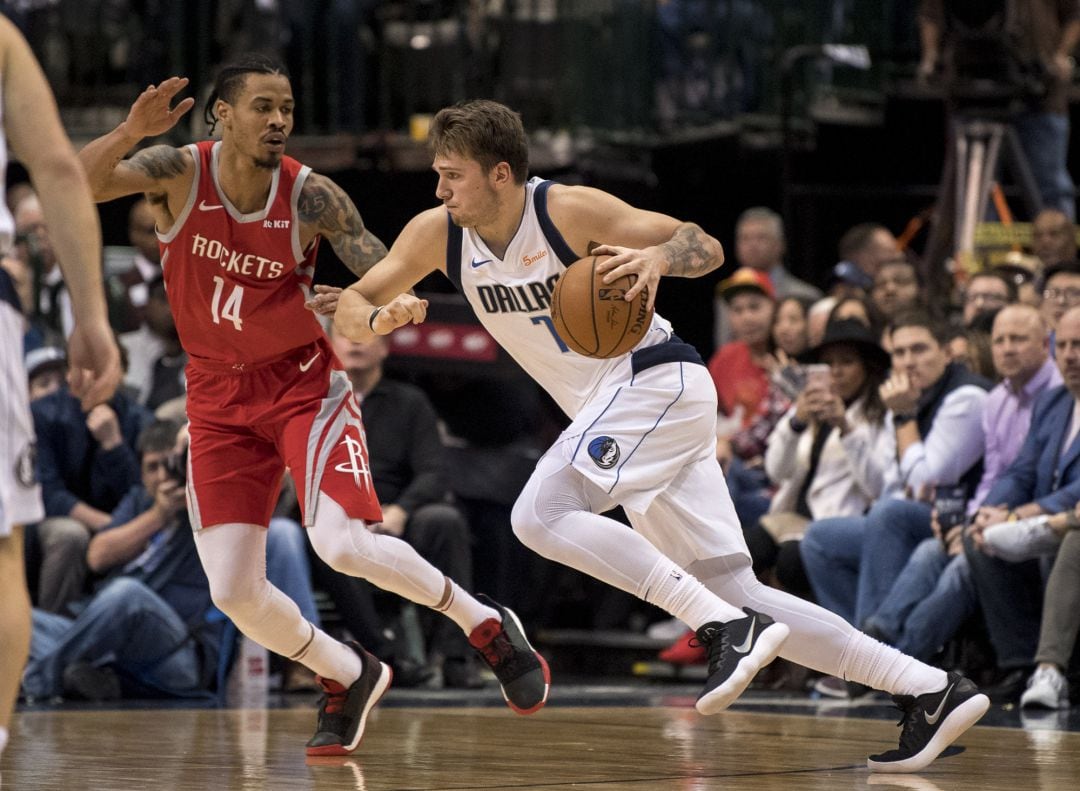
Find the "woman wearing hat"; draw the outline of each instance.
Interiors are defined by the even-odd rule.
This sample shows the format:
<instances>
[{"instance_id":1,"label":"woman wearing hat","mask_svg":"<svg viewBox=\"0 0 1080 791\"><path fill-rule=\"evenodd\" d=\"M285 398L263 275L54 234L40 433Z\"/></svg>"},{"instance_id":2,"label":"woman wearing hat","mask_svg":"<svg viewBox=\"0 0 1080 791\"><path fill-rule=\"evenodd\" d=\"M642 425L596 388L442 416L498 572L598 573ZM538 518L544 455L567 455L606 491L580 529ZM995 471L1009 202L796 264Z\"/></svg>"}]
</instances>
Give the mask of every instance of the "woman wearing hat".
<instances>
[{"instance_id":1,"label":"woman wearing hat","mask_svg":"<svg viewBox=\"0 0 1080 791\"><path fill-rule=\"evenodd\" d=\"M806 355L807 362L828 365L828 378L821 382L811 380L769 437L764 466L769 478L780 487L760 525L748 529L747 537L756 564L764 570L777 563L777 576L782 585L799 593L809 593L810 589L802 569L795 542L782 551L777 546L802 536L800 527L817 518L862 515L882 492L884 471L889 459L890 437L884 423L885 409L878 392L887 375L891 359L864 324L854 319L834 321L827 327L824 340Z\"/></svg>"}]
</instances>

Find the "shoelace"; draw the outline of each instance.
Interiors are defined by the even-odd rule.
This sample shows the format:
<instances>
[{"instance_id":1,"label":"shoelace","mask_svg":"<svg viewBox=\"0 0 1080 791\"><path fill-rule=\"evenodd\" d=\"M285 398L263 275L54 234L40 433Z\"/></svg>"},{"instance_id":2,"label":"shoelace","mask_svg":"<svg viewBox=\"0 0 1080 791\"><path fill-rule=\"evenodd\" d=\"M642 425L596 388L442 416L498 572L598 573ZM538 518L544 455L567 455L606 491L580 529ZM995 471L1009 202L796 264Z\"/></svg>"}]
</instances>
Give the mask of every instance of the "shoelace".
<instances>
[{"instance_id":1,"label":"shoelace","mask_svg":"<svg viewBox=\"0 0 1080 791\"><path fill-rule=\"evenodd\" d=\"M488 644L478 649L482 656L492 669L498 669L512 660L515 653L514 649L507 636L505 630L501 630Z\"/></svg>"},{"instance_id":2,"label":"shoelace","mask_svg":"<svg viewBox=\"0 0 1080 791\"><path fill-rule=\"evenodd\" d=\"M343 711L348 690L344 689L340 692L331 692L324 687L324 694L322 700L322 707L323 713L329 715L338 714Z\"/></svg>"},{"instance_id":3,"label":"shoelace","mask_svg":"<svg viewBox=\"0 0 1080 791\"><path fill-rule=\"evenodd\" d=\"M901 728L901 732L899 742L902 747L911 748L910 742L915 736L916 728L914 727L917 720L912 716L916 708L913 699L909 700L905 699L901 700L894 698L894 705L901 713L901 718L897 724Z\"/></svg>"},{"instance_id":4,"label":"shoelace","mask_svg":"<svg viewBox=\"0 0 1080 791\"><path fill-rule=\"evenodd\" d=\"M706 647L708 655L708 670L710 674L715 671L720 664L730 644L728 633L726 629L708 628L705 632L704 640L695 635L689 639L688 643L691 648Z\"/></svg>"}]
</instances>

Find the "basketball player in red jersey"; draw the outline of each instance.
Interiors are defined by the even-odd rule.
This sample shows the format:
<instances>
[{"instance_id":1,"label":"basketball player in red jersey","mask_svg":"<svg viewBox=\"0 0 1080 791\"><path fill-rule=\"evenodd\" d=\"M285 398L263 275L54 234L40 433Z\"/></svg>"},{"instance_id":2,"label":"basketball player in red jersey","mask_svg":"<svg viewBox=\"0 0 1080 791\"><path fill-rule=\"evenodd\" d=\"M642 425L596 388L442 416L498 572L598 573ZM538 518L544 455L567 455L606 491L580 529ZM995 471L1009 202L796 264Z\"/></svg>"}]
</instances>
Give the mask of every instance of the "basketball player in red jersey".
<instances>
[{"instance_id":1,"label":"basketball player in red jersey","mask_svg":"<svg viewBox=\"0 0 1080 791\"><path fill-rule=\"evenodd\" d=\"M499 679L509 706L522 715L543 707L549 686L548 666L530 646L514 613L490 600L478 601L426 562L405 541L373 531L382 516L372 484L362 424L350 383L313 313L307 309L318 239L326 238L339 258L359 277L385 254L387 248L365 227L352 201L336 184L283 153L293 125L294 97L283 67L259 55L222 68L206 107L207 121L221 126L221 139L177 148L159 144L122 158L141 139L167 132L194 103L190 97L170 106L188 80L174 77L140 94L122 125L87 145L80 154L97 201L144 192L155 214L166 288L182 344L188 353L189 508L197 545L215 603L253 640L314 670L324 691L316 732L306 747L309 755L345 754L359 745L367 715L391 683L391 670L359 645L339 643L304 620L295 604L266 581L265 532L286 466L291 472L313 548L330 566L446 614L460 625Z\"/></svg>"}]
</instances>

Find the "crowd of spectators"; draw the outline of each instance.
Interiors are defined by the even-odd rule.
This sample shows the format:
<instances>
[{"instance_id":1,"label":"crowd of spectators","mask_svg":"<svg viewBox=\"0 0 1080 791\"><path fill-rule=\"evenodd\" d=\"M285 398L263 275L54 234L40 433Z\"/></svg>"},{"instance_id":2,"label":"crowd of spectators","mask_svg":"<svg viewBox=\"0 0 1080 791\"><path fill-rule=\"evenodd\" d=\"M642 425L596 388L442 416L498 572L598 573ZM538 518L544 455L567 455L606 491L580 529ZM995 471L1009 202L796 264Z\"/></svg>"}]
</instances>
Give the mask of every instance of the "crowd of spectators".
<instances>
[{"instance_id":1,"label":"crowd of spectators","mask_svg":"<svg viewBox=\"0 0 1080 791\"><path fill-rule=\"evenodd\" d=\"M860 223L837 240L841 260L819 287L799 280L785 266L799 257L786 246L781 218L768 208L747 209L736 223L734 255L739 268L717 288L717 346L709 365L718 393L717 460L723 465L759 579L825 605L858 627L918 658L979 676L997 699L1051 707L1067 706L1070 665L1080 623L1075 528L1080 522L1080 264L1076 260L1076 226L1049 208L1034 219L1031 249L959 281L954 294L927 294L913 259L882 224ZM111 401L84 414L64 381L65 292L36 197L30 187L11 189L19 243L3 264L12 277L26 313L26 360L47 518L28 529L27 569L35 605L33 647L23 692L30 699L148 695L215 696L234 635L210 600L183 507L184 468L170 450L184 420L185 361L165 295L152 219L140 200L129 214L130 262L106 280L110 314L126 357L127 382ZM424 389L385 376L386 340L362 344L331 338L364 410L373 471L386 519L372 528L403 537L431 562L466 586L504 585L474 537L475 508L456 498L444 424ZM472 688L485 682L461 636L366 584L333 571L306 549L293 491L285 485L268 540L267 574L316 624L324 617L395 664L399 684ZM311 686L302 668L278 660L285 690ZM821 694L843 696L867 692L827 677L812 685ZM701 659L683 636L661 655L671 662ZM625 624L642 629L659 611L628 613L613 601ZM566 580L541 568L554 608ZM520 581L504 594L521 606L534 595ZM516 492L505 492L496 510L506 522ZM804 673L791 683L808 688Z\"/></svg>"}]
</instances>

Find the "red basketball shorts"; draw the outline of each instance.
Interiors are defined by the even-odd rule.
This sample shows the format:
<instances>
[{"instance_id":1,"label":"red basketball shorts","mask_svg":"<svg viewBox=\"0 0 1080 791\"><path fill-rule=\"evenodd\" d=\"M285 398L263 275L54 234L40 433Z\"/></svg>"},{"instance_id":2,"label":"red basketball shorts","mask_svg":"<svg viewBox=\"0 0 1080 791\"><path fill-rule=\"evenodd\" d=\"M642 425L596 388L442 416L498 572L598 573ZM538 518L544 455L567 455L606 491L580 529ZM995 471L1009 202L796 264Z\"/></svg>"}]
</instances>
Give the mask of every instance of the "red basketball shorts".
<instances>
[{"instance_id":1,"label":"red basketball shorts","mask_svg":"<svg viewBox=\"0 0 1080 791\"><path fill-rule=\"evenodd\" d=\"M360 412L348 379L327 340L322 338L271 363L243 367L197 361L188 366L189 466L188 492L191 520L195 529L226 523L268 524L279 496L283 474L287 468L293 477L305 527L314 523L318 492L323 491L342 507L350 518L381 522L381 511L373 484Z\"/></svg>"}]
</instances>

